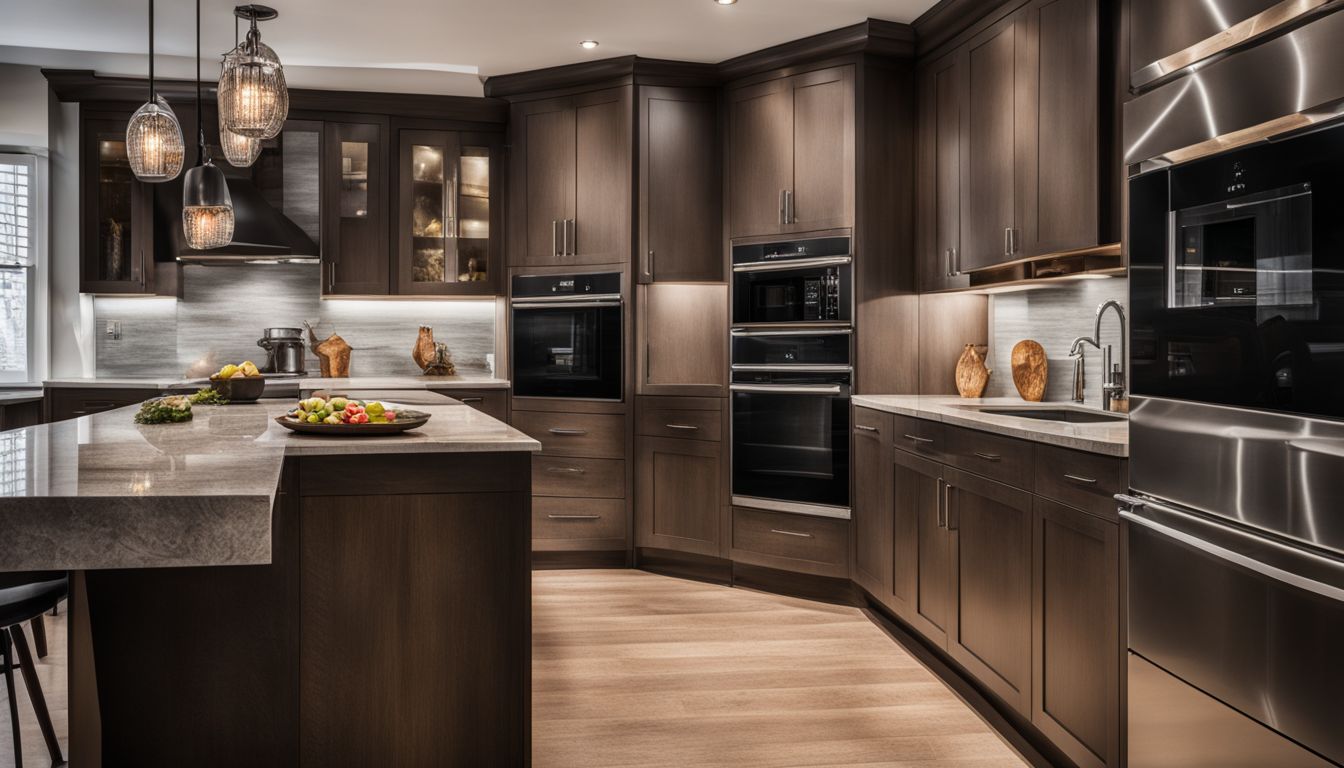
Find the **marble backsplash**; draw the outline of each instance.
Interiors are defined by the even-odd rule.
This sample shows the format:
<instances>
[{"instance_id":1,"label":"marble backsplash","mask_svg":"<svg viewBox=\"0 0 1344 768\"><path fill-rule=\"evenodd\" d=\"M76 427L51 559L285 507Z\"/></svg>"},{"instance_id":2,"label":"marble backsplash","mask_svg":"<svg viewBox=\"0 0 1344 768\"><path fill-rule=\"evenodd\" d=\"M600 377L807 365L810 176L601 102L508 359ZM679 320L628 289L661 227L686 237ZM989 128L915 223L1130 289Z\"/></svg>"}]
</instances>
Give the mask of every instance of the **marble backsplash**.
<instances>
[{"instance_id":1,"label":"marble backsplash","mask_svg":"<svg viewBox=\"0 0 1344 768\"><path fill-rule=\"evenodd\" d=\"M1011 376L1011 352L1016 342L1033 338L1045 348L1049 365L1045 400L1050 401L1067 401L1072 399L1073 363L1069 353L1073 340L1080 336L1092 336L1095 325L1095 311L1100 304L1110 299L1118 300L1127 307L1128 291L1127 281L1124 277L1070 282L1030 291L997 294L990 297L989 317L991 346L987 363L992 372L986 392L987 396L1018 396ZM1085 359L1085 381L1086 403L1100 405L1103 376L1101 351L1087 345ZM1121 350L1119 324L1113 312L1108 312L1102 328L1102 345L1111 344L1116 361L1120 361Z\"/></svg>"},{"instance_id":2,"label":"marble backsplash","mask_svg":"<svg viewBox=\"0 0 1344 768\"><path fill-rule=\"evenodd\" d=\"M493 300L421 300L389 301L320 299L320 266L314 265L184 266L184 296L181 300L150 298L95 298L97 376L193 376L209 374L227 362L253 361L262 366L267 353L255 344L266 327L301 327L304 320L313 325L320 339L336 332L352 345L351 375L367 376L420 374L410 355L420 325L433 326L436 340L447 343L460 374L484 376L491 374L486 357L495 353L495 305ZM315 374L320 368L315 354L307 353L307 370ZM120 339L108 333L109 323L119 327Z\"/></svg>"}]
</instances>

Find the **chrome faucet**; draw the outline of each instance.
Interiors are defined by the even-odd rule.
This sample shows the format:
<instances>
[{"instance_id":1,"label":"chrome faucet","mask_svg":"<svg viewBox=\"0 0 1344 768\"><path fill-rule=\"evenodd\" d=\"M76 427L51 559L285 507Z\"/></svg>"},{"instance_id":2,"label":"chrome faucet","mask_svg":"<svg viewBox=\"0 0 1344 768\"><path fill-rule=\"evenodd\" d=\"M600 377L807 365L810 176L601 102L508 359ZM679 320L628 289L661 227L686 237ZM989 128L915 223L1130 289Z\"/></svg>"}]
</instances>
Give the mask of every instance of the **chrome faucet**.
<instances>
[{"instance_id":1,"label":"chrome faucet","mask_svg":"<svg viewBox=\"0 0 1344 768\"><path fill-rule=\"evenodd\" d=\"M1103 352L1103 383L1102 390L1103 408L1108 411L1128 412L1128 404L1124 366L1127 362L1127 323L1123 306L1115 300L1109 300L1098 306L1093 337L1079 337L1073 341L1069 354L1075 358L1074 385L1074 400L1079 402L1083 400L1084 383L1082 370L1084 358L1084 344L1089 344ZM1113 362L1111 345L1101 346L1101 324L1107 309L1114 309L1119 321L1121 337L1121 362Z\"/></svg>"}]
</instances>

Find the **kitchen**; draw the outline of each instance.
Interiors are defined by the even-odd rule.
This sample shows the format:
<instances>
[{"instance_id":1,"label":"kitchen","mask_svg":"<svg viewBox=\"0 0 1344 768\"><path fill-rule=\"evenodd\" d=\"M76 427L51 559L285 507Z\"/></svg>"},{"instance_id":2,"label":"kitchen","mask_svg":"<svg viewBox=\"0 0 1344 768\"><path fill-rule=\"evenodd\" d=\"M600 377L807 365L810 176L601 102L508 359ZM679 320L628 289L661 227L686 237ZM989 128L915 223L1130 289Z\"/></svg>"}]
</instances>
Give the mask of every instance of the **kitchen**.
<instances>
[{"instance_id":1,"label":"kitchen","mask_svg":"<svg viewBox=\"0 0 1344 768\"><path fill-rule=\"evenodd\" d=\"M1344 764L1338 709L1344 629L1344 430L1337 383L1344 369L1337 248L1344 24L1340 0L846 0L696 0L692 3L386 3L378 8L117 1L27 5L0 0L0 537L1 765L517 765L1324 766Z\"/></svg>"}]
</instances>

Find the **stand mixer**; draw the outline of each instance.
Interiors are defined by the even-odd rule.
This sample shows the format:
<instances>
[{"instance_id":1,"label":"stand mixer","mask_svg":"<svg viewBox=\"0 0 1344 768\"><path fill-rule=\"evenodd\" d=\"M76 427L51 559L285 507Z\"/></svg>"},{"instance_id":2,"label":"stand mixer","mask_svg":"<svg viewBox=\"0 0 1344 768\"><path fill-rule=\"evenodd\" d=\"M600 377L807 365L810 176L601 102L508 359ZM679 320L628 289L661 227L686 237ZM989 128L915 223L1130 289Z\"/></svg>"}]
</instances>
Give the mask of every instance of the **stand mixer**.
<instances>
[{"instance_id":1,"label":"stand mixer","mask_svg":"<svg viewBox=\"0 0 1344 768\"><path fill-rule=\"evenodd\" d=\"M267 361L261 369L262 373L299 376L305 374L305 346L302 336L302 328L266 328L263 333L263 337L257 341L257 345L267 351Z\"/></svg>"}]
</instances>

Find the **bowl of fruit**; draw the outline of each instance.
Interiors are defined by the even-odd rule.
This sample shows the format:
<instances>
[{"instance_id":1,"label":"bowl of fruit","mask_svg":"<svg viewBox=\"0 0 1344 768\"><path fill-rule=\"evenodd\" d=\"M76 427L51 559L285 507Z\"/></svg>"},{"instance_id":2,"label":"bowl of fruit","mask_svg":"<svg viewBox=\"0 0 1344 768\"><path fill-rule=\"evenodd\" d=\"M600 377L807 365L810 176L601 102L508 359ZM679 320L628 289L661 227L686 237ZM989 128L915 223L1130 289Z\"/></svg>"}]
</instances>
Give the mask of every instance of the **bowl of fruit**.
<instances>
[{"instance_id":1,"label":"bowl of fruit","mask_svg":"<svg viewBox=\"0 0 1344 768\"><path fill-rule=\"evenodd\" d=\"M403 408L394 404L337 397L312 397L300 401L297 406L275 420L282 426L296 432L311 434L364 435L396 434L423 426L430 419L430 414Z\"/></svg>"},{"instance_id":2,"label":"bowl of fruit","mask_svg":"<svg viewBox=\"0 0 1344 768\"><path fill-rule=\"evenodd\" d=\"M254 402L261 397L265 389L265 380L257 367L250 361L246 361L240 365L226 365L210 377L211 386L220 399L230 402Z\"/></svg>"}]
</instances>

